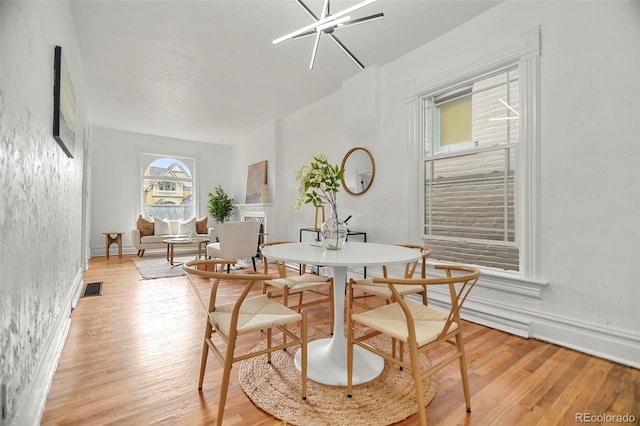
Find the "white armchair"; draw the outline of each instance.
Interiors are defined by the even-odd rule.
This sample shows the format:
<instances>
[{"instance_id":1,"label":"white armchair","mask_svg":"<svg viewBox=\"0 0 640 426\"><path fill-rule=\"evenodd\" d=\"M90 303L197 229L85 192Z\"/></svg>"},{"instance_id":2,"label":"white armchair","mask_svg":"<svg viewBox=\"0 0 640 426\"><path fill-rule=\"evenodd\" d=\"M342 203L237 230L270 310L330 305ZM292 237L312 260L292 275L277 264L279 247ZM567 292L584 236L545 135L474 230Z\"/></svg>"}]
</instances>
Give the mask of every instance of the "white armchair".
<instances>
[{"instance_id":1,"label":"white armchair","mask_svg":"<svg viewBox=\"0 0 640 426\"><path fill-rule=\"evenodd\" d=\"M259 237L260 231L260 223L253 221L238 221L236 222L226 222L219 225L218 236L219 242L208 244L206 250L208 257L222 259L239 259L251 257L254 271L256 270L255 258L258 252Z\"/></svg>"}]
</instances>

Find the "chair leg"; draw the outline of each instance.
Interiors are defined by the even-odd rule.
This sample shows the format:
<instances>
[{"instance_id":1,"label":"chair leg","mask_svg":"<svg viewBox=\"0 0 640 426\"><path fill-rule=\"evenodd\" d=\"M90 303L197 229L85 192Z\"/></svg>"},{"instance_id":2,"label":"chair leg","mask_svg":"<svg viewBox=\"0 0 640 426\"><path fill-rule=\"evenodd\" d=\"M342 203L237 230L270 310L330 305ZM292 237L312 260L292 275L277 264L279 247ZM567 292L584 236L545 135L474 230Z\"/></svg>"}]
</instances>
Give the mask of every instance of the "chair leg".
<instances>
[{"instance_id":1,"label":"chair leg","mask_svg":"<svg viewBox=\"0 0 640 426\"><path fill-rule=\"evenodd\" d=\"M205 328L205 333L202 353L201 358L201 365L200 370L198 390L201 391L202 389L206 366L208 355L209 347L207 341L210 337L212 332L212 326L207 319L207 324Z\"/></svg>"},{"instance_id":2,"label":"chair leg","mask_svg":"<svg viewBox=\"0 0 640 426\"><path fill-rule=\"evenodd\" d=\"M460 354L459 362L460 366L460 370L464 393L467 413L471 413L471 406L469 384L468 374L466 361L466 357L462 335L459 331L456 335L456 345L457 349Z\"/></svg>"},{"instance_id":3,"label":"chair leg","mask_svg":"<svg viewBox=\"0 0 640 426\"><path fill-rule=\"evenodd\" d=\"M251 260L252 260L253 268L254 272L257 272L256 266L255 257L252 257Z\"/></svg>"},{"instance_id":4,"label":"chair leg","mask_svg":"<svg viewBox=\"0 0 640 426\"><path fill-rule=\"evenodd\" d=\"M392 347L391 353L391 357L395 359L396 357L396 347L397 339L393 337L392 337L391 341Z\"/></svg>"},{"instance_id":5,"label":"chair leg","mask_svg":"<svg viewBox=\"0 0 640 426\"><path fill-rule=\"evenodd\" d=\"M230 379L231 370L233 361L233 355L236 342L235 336L230 336L228 344L224 361L223 372L220 388L220 394L218 410L217 425L221 426L225 408L226 401Z\"/></svg>"},{"instance_id":6,"label":"chair leg","mask_svg":"<svg viewBox=\"0 0 640 426\"><path fill-rule=\"evenodd\" d=\"M282 293L283 301L283 305L287 307L289 306L288 303L288 288L286 285L283 289L283 295ZM286 333L283 333L283 344L285 344L286 346L287 341L287 337ZM284 351L288 350L287 349L285 346Z\"/></svg>"},{"instance_id":7,"label":"chair leg","mask_svg":"<svg viewBox=\"0 0 640 426\"><path fill-rule=\"evenodd\" d=\"M140 255L140 257L143 257L145 252L145 249L142 249Z\"/></svg>"},{"instance_id":8,"label":"chair leg","mask_svg":"<svg viewBox=\"0 0 640 426\"><path fill-rule=\"evenodd\" d=\"M267 359L268 357L267 363L271 365L271 358L272 352L271 354L272 340L272 328L268 328L266 331L267 348Z\"/></svg>"},{"instance_id":9,"label":"chair leg","mask_svg":"<svg viewBox=\"0 0 640 426\"><path fill-rule=\"evenodd\" d=\"M422 426L427 426L426 417L426 412L424 398L424 393L422 381L422 375L420 370L419 361L419 354L417 348L415 344L409 343L410 348L411 364L412 372L415 386L416 398L417 405L420 422Z\"/></svg>"},{"instance_id":10,"label":"chair leg","mask_svg":"<svg viewBox=\"0 0 640 426\"><path fill-rule=\"evenodd\" d=\"M203 347L201 359L201 365L199 378L198 391L202 391L203 384L206 366L208 355L209 348L206 342L203 345Z\"/></svg>"},{"instance_id":11,"label":"chair leg","mask_svg":"<svg viewBox=\"0 0 640 426\"><path fill-rule=\"evenodd\" d=\"M303 291L300 291L298 294L298 307L297 312L300 313L301 313L302 309L303 297Z\"/></svg>"}]
</instances>

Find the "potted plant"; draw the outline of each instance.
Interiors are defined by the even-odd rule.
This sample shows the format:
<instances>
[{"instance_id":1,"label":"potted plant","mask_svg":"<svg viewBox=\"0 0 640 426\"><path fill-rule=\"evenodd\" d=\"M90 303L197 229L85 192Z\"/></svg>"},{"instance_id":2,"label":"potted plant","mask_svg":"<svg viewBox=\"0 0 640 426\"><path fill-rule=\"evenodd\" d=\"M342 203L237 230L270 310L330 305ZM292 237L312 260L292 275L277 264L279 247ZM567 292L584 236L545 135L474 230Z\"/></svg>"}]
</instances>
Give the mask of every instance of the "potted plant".
<instances>
[{"instance_id":1,"label":"potted plant","mask_svg":"<svg viewBox=\"0 0 640 426\"><path fill-rule=\"evenodd\" d=\"M234 205L234 200L226 194L219 184L215 189L215 194L209 192L209 213L217 222L221 223L226 221L232 217L235 208Z\"/></svg>"}]
</instances>

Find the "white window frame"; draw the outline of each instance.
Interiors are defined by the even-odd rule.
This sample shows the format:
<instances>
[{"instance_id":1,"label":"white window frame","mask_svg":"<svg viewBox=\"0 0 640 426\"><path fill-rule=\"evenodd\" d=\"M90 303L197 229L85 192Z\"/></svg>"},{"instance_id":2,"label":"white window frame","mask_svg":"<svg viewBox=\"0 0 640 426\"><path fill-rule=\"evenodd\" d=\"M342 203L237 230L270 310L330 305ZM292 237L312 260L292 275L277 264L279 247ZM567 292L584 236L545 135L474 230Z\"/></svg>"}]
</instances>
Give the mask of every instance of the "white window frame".
<instances>
[{"instance_id":1,"label":"white window frame","mask_svg":"<svg viewBox=\"0 0 640 426\"><path fill-rule=\"evenodd\" d=\"M411 182L411 193L420 194L414 200L410 215L411 235L423 235L424 215L424 153L421 97L425 94L460 85L467 81L472 81L481 76L517 63L519 70L519 91L520 113L519 146L517 154L516 201L516 241L520 249L519 272L501 271L482 268L484 278L490 277L496 288L539 298L541 290L546 284L540 275L540 140L539 120L540 80L540 26L523 31L520 43L508 46L478 60L448 71L425 82L417 82L407 100L407 109L409 117L409 136L413 142L410 147L410 156L416 160L411 163L411 176L420 176Z\"/></svg>"}]
</instances>

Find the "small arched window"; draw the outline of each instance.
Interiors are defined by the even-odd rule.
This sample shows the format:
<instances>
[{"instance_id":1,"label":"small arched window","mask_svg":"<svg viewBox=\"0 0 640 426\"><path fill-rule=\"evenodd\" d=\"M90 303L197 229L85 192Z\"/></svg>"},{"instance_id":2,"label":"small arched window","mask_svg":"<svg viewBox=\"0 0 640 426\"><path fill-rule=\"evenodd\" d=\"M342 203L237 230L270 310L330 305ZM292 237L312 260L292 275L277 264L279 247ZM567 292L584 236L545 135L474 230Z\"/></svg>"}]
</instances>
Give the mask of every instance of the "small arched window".
<instances>
[{"instance_id":1,"label":"small arched window","mask_svg":"<svg viewBox=\"0 0 640 426\"><path fill-rule=\"evenodd\" d=\"M194 182L192 170L196 161L192 159L180 159L149 154L143 154L143 169L142 208L144 216L152 216L167 220L186 219L193 217L195 212L193 192Z\"/></svg>"}]
</instances>

